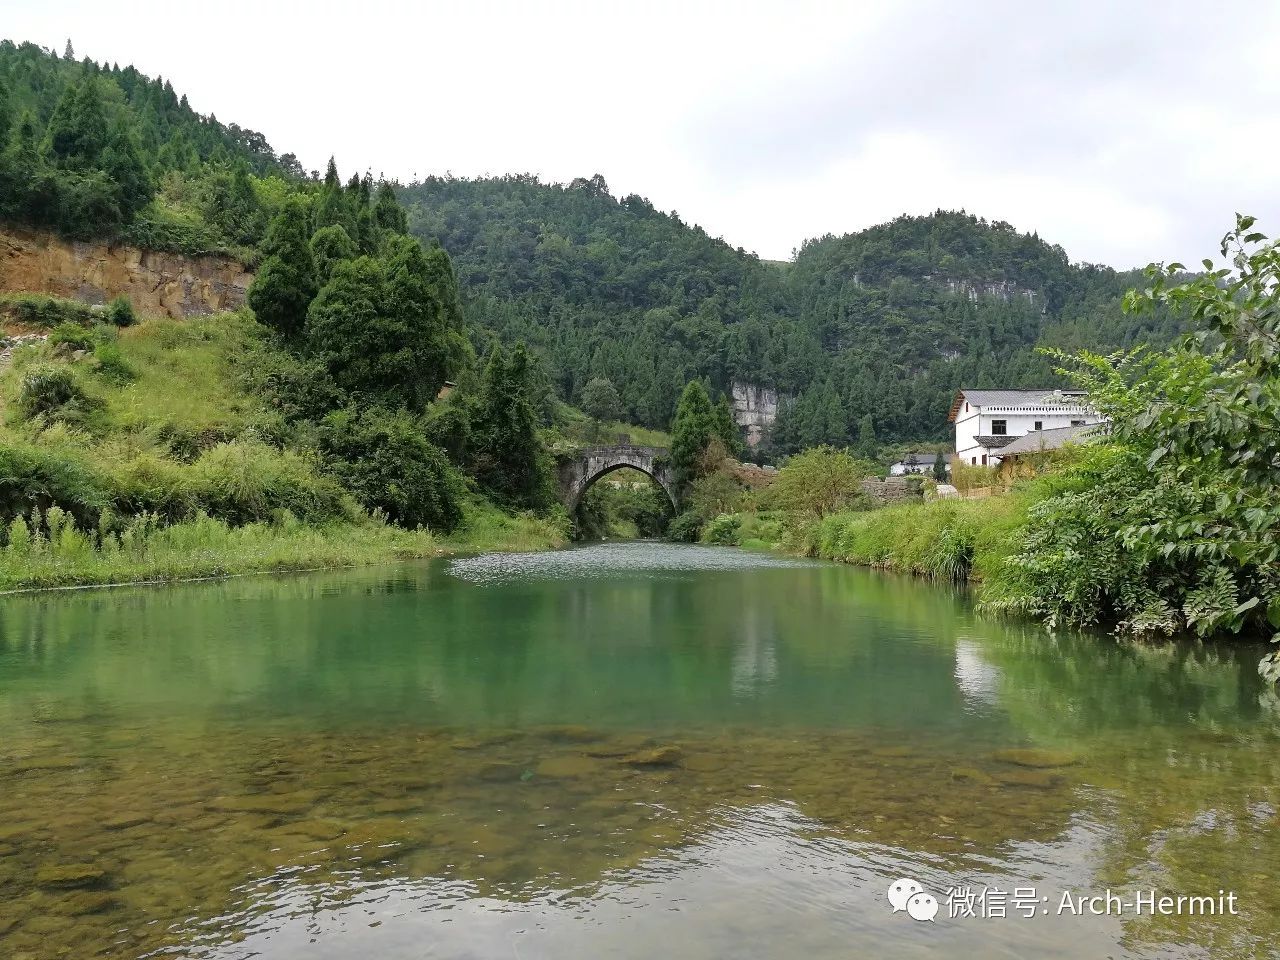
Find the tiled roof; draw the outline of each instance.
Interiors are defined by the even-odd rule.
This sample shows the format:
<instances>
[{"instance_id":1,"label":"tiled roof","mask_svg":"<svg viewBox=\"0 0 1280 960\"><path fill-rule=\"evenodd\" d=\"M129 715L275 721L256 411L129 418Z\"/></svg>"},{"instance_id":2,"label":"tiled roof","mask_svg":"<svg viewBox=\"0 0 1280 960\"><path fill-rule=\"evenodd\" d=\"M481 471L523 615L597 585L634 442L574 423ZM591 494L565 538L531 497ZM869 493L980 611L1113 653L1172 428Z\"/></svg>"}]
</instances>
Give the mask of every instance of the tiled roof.
<instances>
[{"instance_id":1,"label":"tiled roof","mask_svg":"<svg viewBox=\"0 0 1280 960\"><path fill-rule=\"evenodd\" d=\"M979 435L974 438L977 444L989 450L1004 448L1011 444L1018 438L1008 435Z\"/></svg>"},{"instance_id":2,"label":"tiled roof","mask_svg":"<svg viewBox=\"0 0 1280 960\"><path fill-rule=\"evenodd\" d=\"M950 413L949 420L954 421L963 401L977 407L1082 406L1085 395L1083 391L1075 390L1056 390L1052 388L1015 389L972 389L962 388L956 395Z\"/></svg>"},{"instance_id":3,"label":"tiled roof","mask_svg":"<svg viewBox=\"0 0 1280 960\"><path fill-rule=\"evenodd\" d=\"M1064 427L1030 432L1004 447L1002 455L1007 456L1059 449L1069 442L1080 442L1089 440L1106 430L1106 424L1091 424Z\"/></svg>"},{"instance_id":4,"label":"tiled roof","mask_svg":"<svg viewBox=\"0 0 1280 960\"><path fill-rule=\"evenodd\" d=\"M896 462L904 465L909 463L914 465L927 466L931 466L936 460L938 455L935 453L908 453Z\"/></svg>"}]
</instances>

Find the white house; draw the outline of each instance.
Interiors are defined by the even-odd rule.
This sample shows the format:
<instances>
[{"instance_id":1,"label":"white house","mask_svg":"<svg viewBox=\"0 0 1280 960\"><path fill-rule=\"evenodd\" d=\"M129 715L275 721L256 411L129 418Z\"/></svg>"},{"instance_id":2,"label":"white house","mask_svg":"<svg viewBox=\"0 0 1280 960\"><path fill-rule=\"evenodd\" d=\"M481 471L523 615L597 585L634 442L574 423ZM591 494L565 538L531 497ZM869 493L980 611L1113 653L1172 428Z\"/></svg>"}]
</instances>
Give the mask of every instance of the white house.
<instances>
[{"instance_id":1,"label":"white house","mask_svg":"<svg viewBox=\"0 0 1280 960\"><path fill-rule=\"evenodd\" d=\"M1046 431L1064 427L1076 427L1103 422L1102 418L1085 403L1083 391L1053 389L987 390L961 389L953 402L949 418L956 426L956 457L967 465L996 465L1000 463L1000 451L1018 438L1034 431Z\"/></svg>"},{"instance_id":2,"label":"white house","mask_svg":"<svg viewBox=\"0 0 1280 960\"><path fill-rule=\"evenodd\" d=\"M909 474L925 474L932 475L938 455L934 453L908 453L900 460L890 465L889 471L891 476L899 476ZM949 473L950 464L948 463L943 466Z\"/></svg>"}]
</instances>

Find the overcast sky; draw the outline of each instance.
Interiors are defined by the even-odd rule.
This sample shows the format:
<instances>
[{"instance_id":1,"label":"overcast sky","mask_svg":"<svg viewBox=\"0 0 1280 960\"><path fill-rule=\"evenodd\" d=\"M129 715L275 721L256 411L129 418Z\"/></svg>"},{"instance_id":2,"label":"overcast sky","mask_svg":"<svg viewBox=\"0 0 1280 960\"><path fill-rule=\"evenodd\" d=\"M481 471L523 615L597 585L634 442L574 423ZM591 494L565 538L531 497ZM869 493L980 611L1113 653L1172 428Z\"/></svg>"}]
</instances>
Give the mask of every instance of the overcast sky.
<instances>
[{"instance_id":1,"label":"overcast sky","mask_svg":"<svg viewBox=\"0 0 1280 960\"><path fill-rule=\"evenodd\" d=\"M1127 267L1158 259L1198 260L1211 253L1236 210L1252 212L1275 234L1280 223L1280 3L1082 2L716 2L386 2L334 3L0 0L0 31L60 50L70 37L77 53L165 76L199 110L262 132L279 152L294 152L309 170L335 154L344 178L356 169L406 180L430 174L479 175L526 171L557 182L601 172L617 197L632 192L766 258L785 259L807 237L852 231L904 214L954 207L1010 223L1064 246L1072 258Z\"/></svg>"}]
</instances>

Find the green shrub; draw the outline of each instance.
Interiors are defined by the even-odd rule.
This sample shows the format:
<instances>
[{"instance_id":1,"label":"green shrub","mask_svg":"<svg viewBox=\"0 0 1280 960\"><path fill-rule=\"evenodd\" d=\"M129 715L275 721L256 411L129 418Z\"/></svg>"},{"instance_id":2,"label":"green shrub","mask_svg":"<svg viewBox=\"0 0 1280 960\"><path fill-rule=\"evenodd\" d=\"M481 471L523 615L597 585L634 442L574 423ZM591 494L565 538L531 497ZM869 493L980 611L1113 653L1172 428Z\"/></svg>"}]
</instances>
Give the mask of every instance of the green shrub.
<instances>
[{"instance_id":1,"label":"green shrub","mask_svg":"<svg viewBox=\"0 0 1280 960\"><path fill-rule=\"evenodd\" d=\"M291 451L281 451L257 441L235 441L218 444L201 454L190 469L189 489L192 500L211 516L236 524L267 520L283 509L309 522L340 517L343 513L343 494L337 484L317 474L310 463Z\"/></svg>"},{"instance_id":2,"label":"green shrub","mask_svg":"<svg viewBox=\"0 0 1280 960\"><path fill-rule=\"evenodd\" d=\"M742 521L740 516L732 514L722 514L709 521L703 530L701 538L703 542L724 545L735 545L738 541Z\"/></svg>"},{"instance_id":3,"label":"green shrub","mask_svg":"<svg viewBox=\"0 0 1280 960\"><path fill-rule=\"evenodd\" d=\"M95 351L95 372L106 380L117 385L123 385L132 381L137 378L137 371L125 358L119 347L115 344L107 343L98 345Z\"/></svg>"},{"instance_id":4,"label":"green shrub","mask_svg":"<svg viewBox=\"0 0 1280 960\"><path fill-rule=\"evenodd\" d=\"M23 417L27 419L43 416L49 419L74 424L84 424L102 408L102 402L85 391L73 369L65 364L39 364L27 370L23 376L18 399L18 408Z\"/></svg>"},{"instance_id":5,"label":"green shrub","mask_svg":"<svg viewBox=\"0 0 1280 960\"><path fill-rule=\"evenodd\" d=\"M62 323L53 329L48 336L48 343L51 348L65 347L71 350L92 350L94 346L94 337L91 330L79 324L73 323Z\"/></svg>"},{"instance_id":6,"label":"green shrub","mask_svg":"<svg viewBox=\"0 0 1280 960\"><path fill-rule=\"evenodd\" d=\"M331 470L368 510L379 510L399 525L453 531L463 517L460 502L464 489L463 479L441 450L425 438L422 422L408 413L349 408L329 414L323 422L321 442L329 456Z\"/></svg>"},{"instance_id":7,"label":"green shrub","mask_svg":"<svg viewBox=\"0 0 1280 960\"><path fill-rule=\"evenodd\" d=\"M694 511L686 511L673 518L667 530L668 538L675 541L693 543L698 541L701 533L703 522L702 518Z\"/></svg>"},{"instance_id":8,"label":"green shrub","mask_svg":"<svg viewBox=\"0 0 1280 960\"><path fill-rule=\"evenodd\" d=\"M44 328L52 328L67 323L87 325L93 322L94 314L92 308L81 302L40 294L17 293L0 297L0 312L7 314L17 321L26 325Z\"/></svg>"},{"instance_id":9,"label":"green shrub","mask_svg":"<svg viewBox=\"0 0 1280 960\"><path fill-rule=\"evenodd\" d=\"M116 327L126 327L131 326L137 322L137 317L130 301L125 296L118 296L109 305L106 312L106 319Z\"/></svg>"},{"instance_id":10,"label":"green shrub","mask_svg":"<svg viewBox=\"0 0 1280 960\"><path fill-rule=\"evenodd\" d=\"M19 443L0 443L0 520L8 522L33 508L46 509L54 505L77 517L82 523L93 525L110 502L110 490L102 477L85 463L64 452L44 446Z\"/></svg>"}]
</instances>

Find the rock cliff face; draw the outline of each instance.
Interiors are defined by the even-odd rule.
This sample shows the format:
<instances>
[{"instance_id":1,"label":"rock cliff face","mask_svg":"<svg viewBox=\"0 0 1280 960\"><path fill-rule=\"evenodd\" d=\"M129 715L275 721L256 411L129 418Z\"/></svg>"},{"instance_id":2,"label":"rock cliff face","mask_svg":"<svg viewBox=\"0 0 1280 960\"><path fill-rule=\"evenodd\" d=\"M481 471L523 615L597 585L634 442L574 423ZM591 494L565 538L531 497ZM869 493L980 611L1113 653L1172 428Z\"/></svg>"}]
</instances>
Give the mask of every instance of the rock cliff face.
<instances>
[{"instance_id":1,"label":"rock cliff face","mask_svg":"<svg viewBox=\"0 0 1280 960\"><path fill-rule=\"evenodd\" d=\"M0 293L24 292L43 293L96 304L105 303L119 295L127 297L141 315L167 315L177 318L235 309L243 305L252 274L232 258L210 255L196 257L97 243L68 241L46 233L6 228L0 229Z\"/></svg>"},{"instance_id":2,"label":"rock cliff face","mask_svg":"<svg viewBox=\"0 0 1280 960\"><path fill-rule=\"evenodd\" d=\"M741 382L734 382L731 386L732 404L735 423L745 430L746 442L748 446L753 448L759 445L764 434L776 420L778 409L778 393L772 388Z\"/></svg>"}]
</instances>

